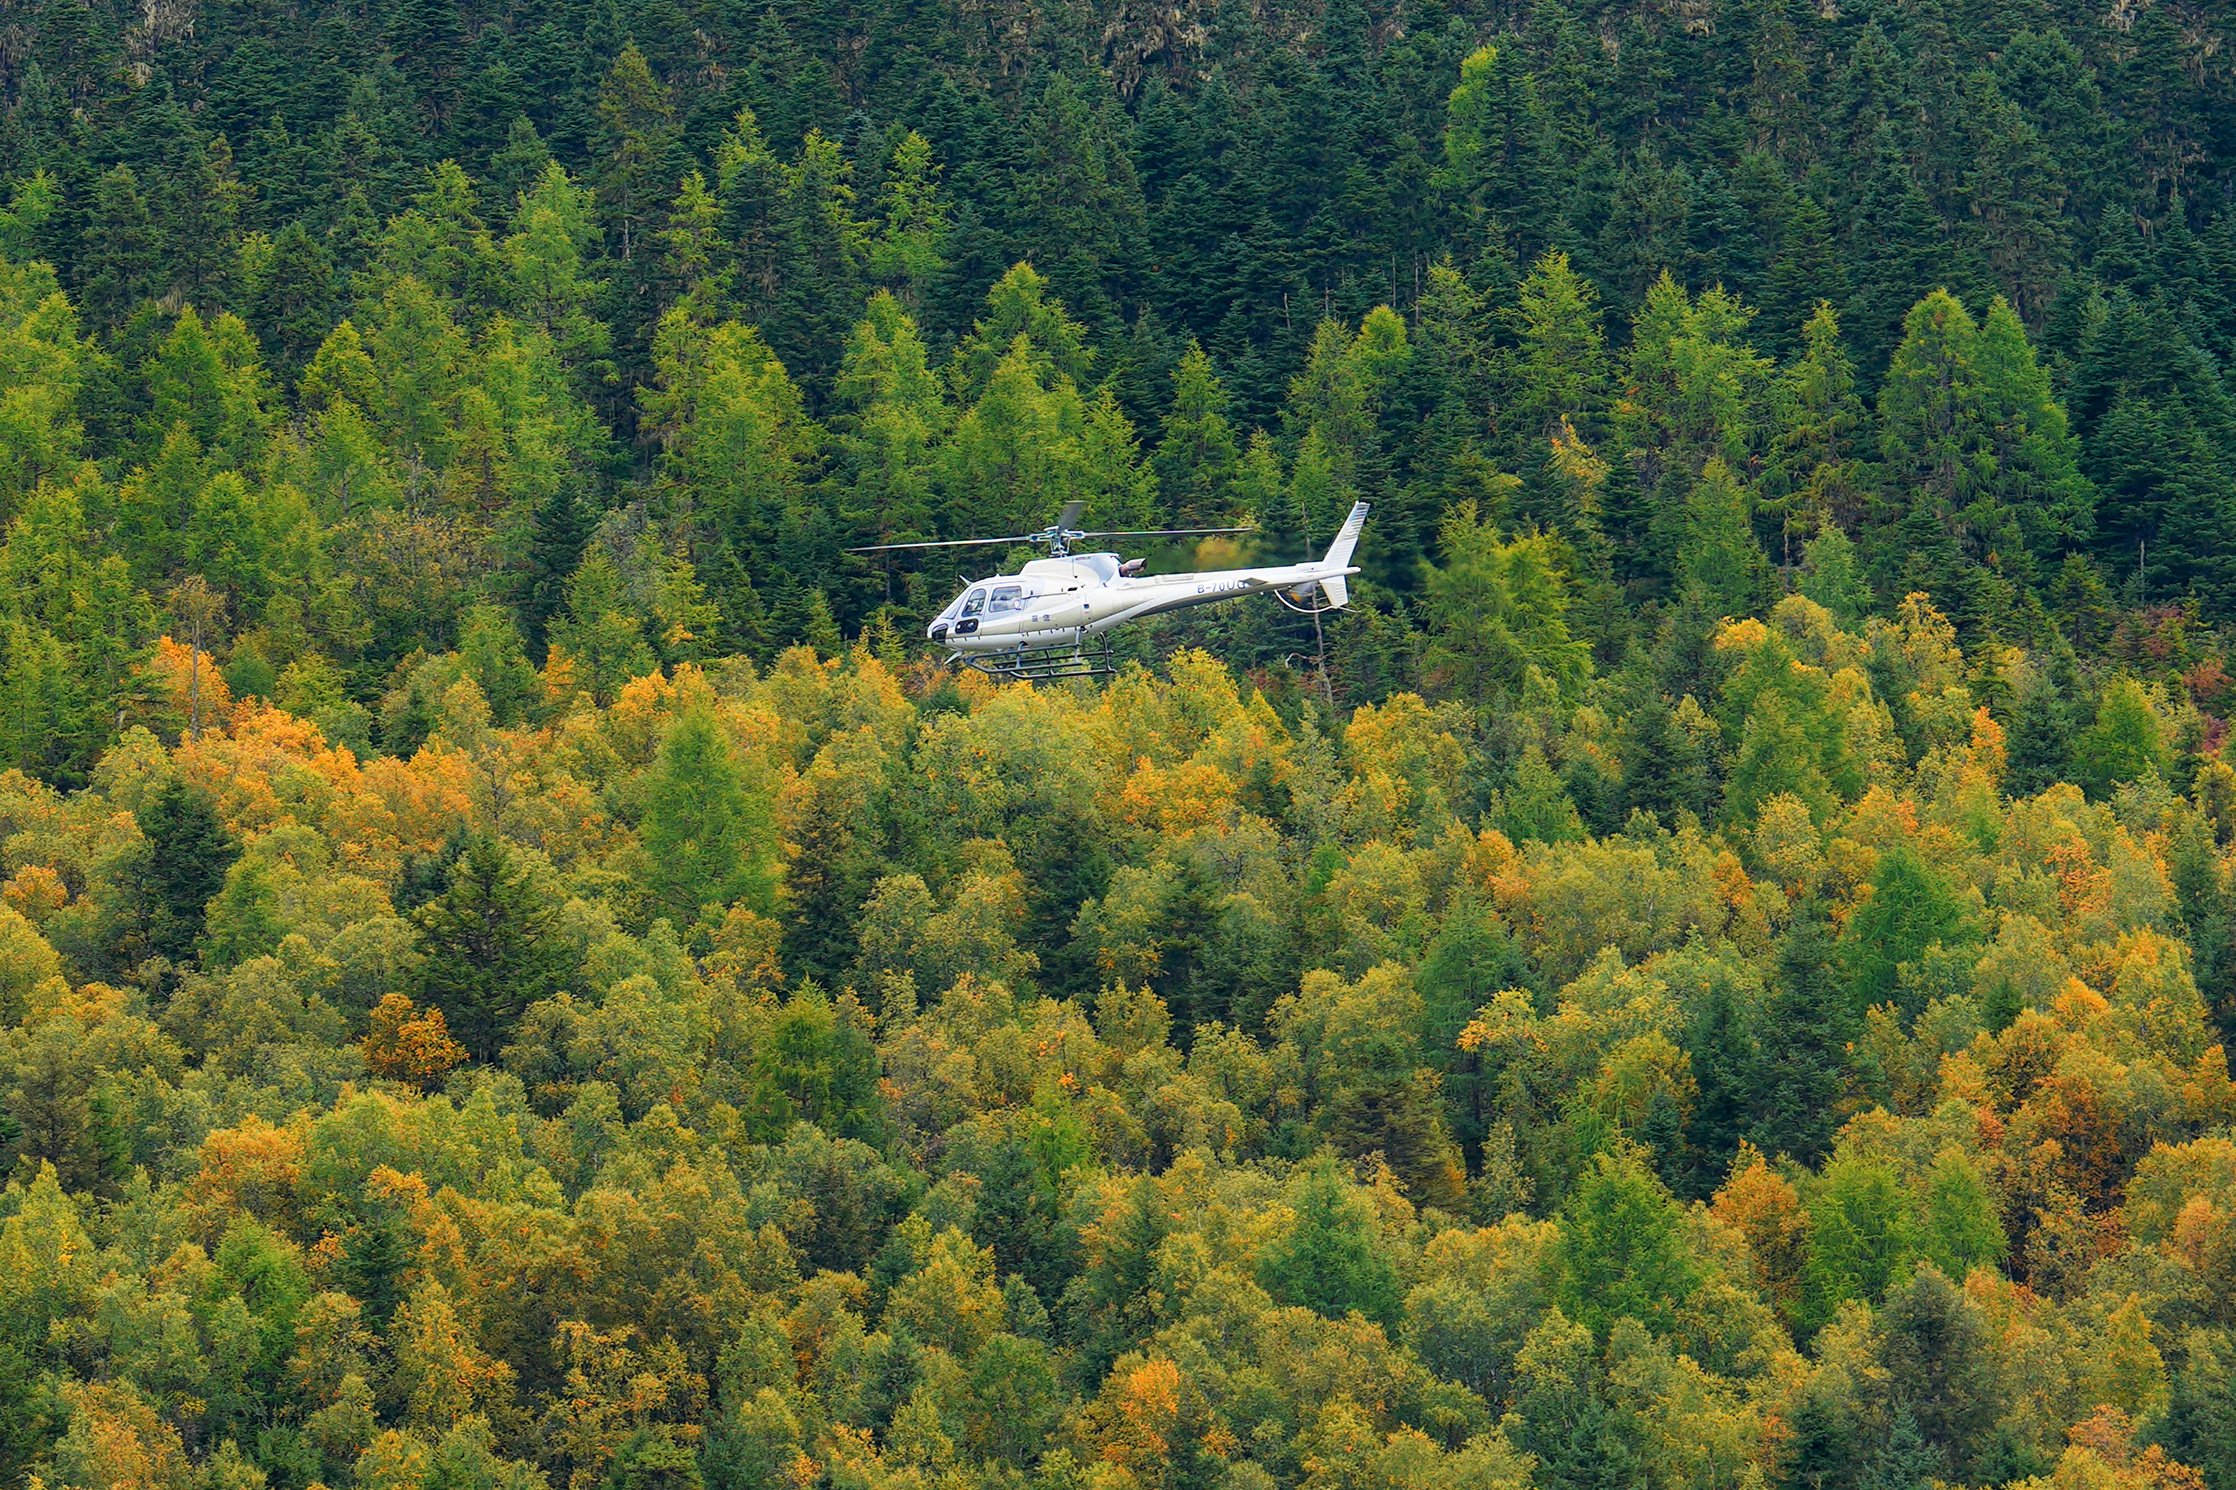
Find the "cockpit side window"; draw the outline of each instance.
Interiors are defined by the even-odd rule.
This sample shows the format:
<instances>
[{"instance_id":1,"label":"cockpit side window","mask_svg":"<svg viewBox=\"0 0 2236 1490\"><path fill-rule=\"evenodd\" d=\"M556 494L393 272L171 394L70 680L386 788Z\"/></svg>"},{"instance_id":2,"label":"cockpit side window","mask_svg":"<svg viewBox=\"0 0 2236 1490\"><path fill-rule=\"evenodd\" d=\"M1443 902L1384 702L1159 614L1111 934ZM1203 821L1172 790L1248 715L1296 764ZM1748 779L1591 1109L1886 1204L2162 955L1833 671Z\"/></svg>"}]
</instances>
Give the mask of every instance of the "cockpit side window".
<instances>
[{"instance_id":1,"label":"cockpit side window","mask_svg":"<svg viewBox=\"0 0 2236 1490\"><path fill-rule=\"evenodd\" d=\"M985 606L986 594L984 588L975 588L966 595L961 612L963 617L975 617L981 614Z\"/></svg>"},{"instance_id":2,"label":"cockpit side window","mask_svg":"<svg viewBox=\"0 0 2236 1490\"><path fill-rule=\"evenodd\" d=\"M1005 585L992 590L988 613L996 615L1021 611L1025 606L1024 587L1017 585Z\"/></svg>"}]
</instances>

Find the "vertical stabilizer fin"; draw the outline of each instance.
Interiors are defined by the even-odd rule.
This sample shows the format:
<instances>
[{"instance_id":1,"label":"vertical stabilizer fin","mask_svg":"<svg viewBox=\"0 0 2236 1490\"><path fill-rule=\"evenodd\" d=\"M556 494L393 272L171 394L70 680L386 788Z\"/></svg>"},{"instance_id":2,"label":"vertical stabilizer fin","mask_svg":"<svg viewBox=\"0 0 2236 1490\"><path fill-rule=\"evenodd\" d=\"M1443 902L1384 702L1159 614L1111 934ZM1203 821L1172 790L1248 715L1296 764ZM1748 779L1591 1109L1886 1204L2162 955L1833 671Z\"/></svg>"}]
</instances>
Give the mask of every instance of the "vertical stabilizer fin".
<instances>
[{"instance_id":1,"label":"vertical stabilizer fin","mask_svg":"<svg viewBox=\"0 0 2236 1490\"><path fill-rule=\"evenodd\" d=\"M1348 568L1370 508L1370 503L1358 502L1352 508L1319 567L1339 571ZM1339 572L1323 578L1309 580L1290 589L1287 593L1299 603L1310 603L1316 591L1323 598L1320 609L1340 609L1348 604L1347 578Z\"/></svg>"},{"instance_id":2,"label":"vertical stabilizer fin","mask_svg":"<svg viewBox=\"0 0 2236 1490\"><path fill-rule=\"evenodd\" d=\"M1335 567L1345 567L1349 565L1371 505L1366 502L1359 502L1354 505L1326 554L1325 564Z\"/></svg>"}]
</instances>

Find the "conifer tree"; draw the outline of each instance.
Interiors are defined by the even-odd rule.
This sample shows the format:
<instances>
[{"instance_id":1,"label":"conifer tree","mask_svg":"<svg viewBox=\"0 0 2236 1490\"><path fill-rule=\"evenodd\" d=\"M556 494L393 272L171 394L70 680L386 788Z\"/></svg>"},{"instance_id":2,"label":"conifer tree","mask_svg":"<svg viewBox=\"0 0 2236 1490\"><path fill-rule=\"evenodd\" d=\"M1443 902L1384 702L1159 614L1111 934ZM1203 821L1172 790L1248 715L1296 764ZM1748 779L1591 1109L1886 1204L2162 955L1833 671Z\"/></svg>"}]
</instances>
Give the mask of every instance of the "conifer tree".
<instances>
[{"instance_id":1,"label":"conifer tree","mask_svg":"<svg viewBox=\"0 0 2236 1490\"><path fill-rule=\"evenodd\" d=\"M2083 782L2093 795L2108 795L2115 786L2154 773L2163 775L2168 763L2162 731L2142 689L2132 678L2123 676L2112 681L2102 693L2093 724L2076 742L2075 763Z\"/></svg>"},{"instance_id":2,"label":"conifer tree","mask_svg":"<svg viewBox=\"0 0 2236 1490\"><path fill-rule=\"evenodd\" d=\"M139 301L158 292L160 246L155 224L137 177L128 165L120 164L103 174L96 187L86 236L87 258L81 280L87 313L98 325L119 326Z\"/></svg>"},{"instance_id":3,"label":"conifer tree","mask_svg":"<svg viewBox=\"0 0 2236 1490\"><path fill-rule=\"evenodd\" d=\"M652 670L655 662L643 636L643 626L624 591L621 573L603 546L593 546L566 584L566 614L548 623L547 634L553 655L566 659L570 683L603 703L610 703L625 683Z\"/></svg>"},{"instance_id":4,"label":"conifer tree","mask_svg":"<svg viewBox=\"0 0 2236 1490\"><path fill-rule=\"evenodd\" d=\"M921 312L932 286L943 269L948 207L939 186L939 167L929 140L912 129L896 142L886 163L877 203L877 229L867 251L867 267L913 312Z\"/></svg>"},{"instance_id":5,"label":"conifer tree","mask_svg":"<svg viewBox=\"0 0 2236 1490\"><path fill-rule=\"evenodd\" d=\"M798 161L787 170L779 219L787 256L768 325L771 346L786 365L808 371L811 398L819 398L828 387L828 370L836 367L862 298L861 278L869 248L863 223L858 219L852 167L837 141L811 130L802 144Z\"/></svg>"},{"instance_id":6,"label":"conifer tree","mask_svg":"<svg viewBox=\"0 0 2236 1490\"><path fill-rule=\"evenodd\" d=\"M256 235L243 244L239 271L246 317L256 333L278 380L291 384L335 325L339 300L331 254L298 217L273 238Z\"/></svg>"},{"instance_id":7,"label":"conifer tree","mask_svg":"<svg viewBox=\"0 0 2236 1490\"><path fill-rule=\"evenodd\" d=\"M2063 691L2049 678L2037 673L2021 691L2006 739L2005 790L2015 798L2032 796L2073 777L2074 757L2071 717Z\"/></svg>"},{"instance_id":8,"label":"conifer tree","mask_svg":"<svg viewBox=\"0 0 2236 1490\"><path fill-rule=\"evenodd\" d=\"M1842 936L1856 1008L1872 1007L1886 1001L1895 991L1900 965L1917 959L1936 943L1955 945L1976 939L1977 932L1969 905L1906 844L1882 853L1870 896L1855 913Z\"/></svg>"},{"instance_id":9,"label":"conifer tree","mask_svg":"<svg viewBox=\"0 0 2236 1490\"><path fill-rule=\"evenodd\" d=\"M1356 1312L1388 1326L1394 1322L1400 1299L1398 1276L1384 1247L1374 1215L1362 1198L1343 1182L1332 1159L1323 1157L1306 1166L1295 1182L1295 1220L1290 1230L1260 1254L1258 1281L1278 1302L1305 1307L1334 1320Z\"/></svg>"},{"instance_id":10,"label":"conifer tree","mask_svg":"<svg viewBox=\"0 0 2236 1490\"><path fill-rule=\"evenodd\" d=\"M1545 239L1552 173L1545 158L1547 125L1534 83L1516 44L1483 46L1465 60L1448 103L1444 136L1445 157L1437 182L1459 202L1468 215L1471 257L1499 251L1511 255L1537 252Z\"/></svg>"},{"instance_id":11,"label":"conifer tree","mask_svg":"<svg viewBox=\"0 0 2236 1490\"><path fill-rule=\"evenodd\" d=\"M665 184L680 179L681 173L667 170L674 126L672 99L656 77L642 51L632 42L615 60L598 92L598 195L619 242L620 257L628 260L636 254L640 241L651 238L650 226Z\"/></svg>"},{"instance_id":12,"label":"conifer tree","mask_svg":"<svg viewBox=\"0 0 2236 1490\"><path fill-rule=\"evenodd\" d=\"M148 951L180 964L189 961L203 929L207 906L225 886L227 873L240 854L240 844L217 815L215 803L206 792L176 780L164 784L141 815L140 828L146 840L144 867L139 870Z\"/></svg>"},{"instance_id":13,"label":"conifer tree","mask_svg":"<svg viewBox=\"0 0 2236 1490\"><path fill-rule=\"evenodd\" d=\"M688 930L704 919L719 923L721 911L740 903L764 914L774 909L776 882L775 835L764 792L750 791L721 722L707 709L694 709L680 715L664 737L649 778L641 839L647 858L647 887L659 914L668 915L679 930Z\"/></svg>"},{"instance_id":14,"label":"conifer tree","mask_svg":"<svg viewBox=\"0 0 2236 1490\"><path fill-rule=\"evenodd\" d=\"M559 990L574 973L574 952L559 934L557 906L517 860L512 850L497 837L475 834L450 866L446 891L412 913L422 959L416 977L416 1002L441 1008L455 1037L480 1061L494 1060L519 1015L532 1003Z\"/></svg>"},{"instance_id":15,"label":"conifer tree","mask_svg":"<svg viewBox=\"0 0 2236 1490\"><path fill-rule=\"evenodd\" d=\"M1448 515L1441 532L1444 563L1430 578L1426 599L1427 620L1434 638L1425 662L1440 690L1485 712L1506 699L1518 697L1534 676L1558 690L1571 690L1591 672L1588 648L1572 635L1566 617L1571 602L1550 541L1534 534L1501 544L1496 529L1479 521L1473 502L1467 502Z\"/></svg>"},{"instance_id":16,"label":"conifer tree","mask_svg":"<svg viewBox=\"0 0 2236 1490\"><path fill-rule=\"evenodd\" d=\"M1659 1181L1630 1152L1594 1154L1563 1207L1561 1253L1563 1276L1555 1297L1560 1307L1598 1335L1605 1335L1618 1319L1631 1318L1662 1335L1674 1329L1678 1313L1700 1282L1697 1266L1681 1239L1682 1212Z\"/></svg>"},{"instance_id":17,"label":"conifer tree","mask_svg":"<svg viewBox=\"0 0 2236 1490\"><path fill-rule=\"evenodd\" d=\"M1517 292L1513 326L1519 343L1510 369L1501 381L1509 411L1499 421L1517 471L1531 470L1542 461L1543 444L1563 417L1587 438L1594 438L1604 416L1608 369L1597 291L1573 269L1566 254L1554 249L1541 256Z\"/></svg>"},{"instance_id":18,"label":"conifer tree","mask_svg":"<svg viewBox=\"0 0 2236 1490\"><path fill-rule=\"evenodd\" d=\"M1803 551L1804 571L1797 586L1800 592L1829 611L1837 624L1854 629L1871 607L1873 595L1858 566L1855 546L1837 525L1828 525L1818 536L1810 540Z\"/></svg>"},{"instance_id":19,"label":"conifer tree","mask_svg":"<svg viewBox=\"0 0 2236 1490\"><path fill-rule=\"evenodd\" d=\"M1193 340L1173 372L1174 394L1170 411L1165 417L1154 461L1165 509L1173 521L1183 526L1217 526L1231 515L1231 492L1240 458L1236 435L1226 415L1227 397L1207 355Z\"/></svg>"},{"instance_id":20,"label":"conifer tree","mask_svg":"<svg viewBox=\"0 0 2236 1490\"><path fill-rule=\"evenodd\" d=\"M1702 1199L1711 1194L1731 1167L1749 1127L1747 1078L1760 1058L1756 1034L1749 1029L1738 991L1721 978L1710 986L1679 1041L1689 1058L1698 1089L1684 1132L1687 1163L1686 1183L1672 1185L1684 1199Z\"/></svg>"},{"instance_id":21,"label":"conifer tree","mask_svg":"<svg viewBox=\"0 0 2236 1490\"><path fill-rule=\"evenodd\" d=\"M1745 616L1761 608L1773 590L1769 562L1752 530L1746 495L1722 458L1708 460L1686 499L1675 560L1675 577L1682 590L1699 596L1709 608L1731 616Z\"/></svg>"},{"instance_id":22,"label":"conifer tree","mask_svg":"<svg viewBox=\"0 0 2236 1490\"><path fill-rule=\"evenodd\" d=\"M1832 966L1833 938L1821 917L1803 906L1780 947L1775 982L1764 1007L1760 1031L1761 1057L1750 1082L1749 1106L1755 1115L1751 1138L1766 1154L1786 1154L1812 1164L1826 1152L1839 1123L1838 1100L1846 1085L1846 1041L1852 1025L1849 996L1837 985Z\"/></svg>"}]
</instances>

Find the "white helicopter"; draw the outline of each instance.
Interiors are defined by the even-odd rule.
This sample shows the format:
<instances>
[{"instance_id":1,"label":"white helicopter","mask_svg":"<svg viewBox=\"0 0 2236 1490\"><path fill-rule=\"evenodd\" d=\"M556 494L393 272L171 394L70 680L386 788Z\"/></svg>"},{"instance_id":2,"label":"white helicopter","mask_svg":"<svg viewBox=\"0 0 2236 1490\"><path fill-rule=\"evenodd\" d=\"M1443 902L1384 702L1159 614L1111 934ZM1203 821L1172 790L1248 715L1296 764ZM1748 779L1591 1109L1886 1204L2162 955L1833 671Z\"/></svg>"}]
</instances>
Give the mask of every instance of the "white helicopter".
<instances>
[{"instance_id":1,"label":"white helicopter","mask_svg":"<svg viewBox=\"0 0 2236 1490\"><path fill-rule=\"evenodd\" d=\"M1075 528L1085 504L1074 500L1042 532L993 538L878 545L850 550L859 553L985 545L1045 544L1049 556L1028 561L1019 573L970 583L927 627L927 638L949 649L949 660L1001 678L1041 680L1115 672L1106 637L1113 628L1145 617L1268 591L1292 610L1316 616L1348 605L1347 577L1360 571L1349 563L1371 504L1355 504L1322 560L1288 565L1164 575L1142 575L1146 559L1122 559L1112 552L1071 552L1077 541L1241 533L1249 528L1085 532Z\"/></svg>"}]
</instances>

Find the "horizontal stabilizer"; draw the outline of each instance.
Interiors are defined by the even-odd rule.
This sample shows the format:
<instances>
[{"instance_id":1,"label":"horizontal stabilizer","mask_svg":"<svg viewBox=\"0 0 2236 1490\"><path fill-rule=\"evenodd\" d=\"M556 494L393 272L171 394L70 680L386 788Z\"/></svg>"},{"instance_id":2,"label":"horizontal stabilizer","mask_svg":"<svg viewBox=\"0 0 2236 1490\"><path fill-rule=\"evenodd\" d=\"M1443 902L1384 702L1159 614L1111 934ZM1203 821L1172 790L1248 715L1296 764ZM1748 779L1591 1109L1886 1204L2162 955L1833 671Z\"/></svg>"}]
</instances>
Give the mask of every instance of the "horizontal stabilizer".
<instances>
[{"instance_id":1,"label":"horizontal stabilizer","mask_svg":"<svg viewBox=\"0 0 2236 1490\"><path fill-rule=\"evenodd\" d=\"M1291 600L1303 607L1315 609L1340 609L1348 604L1347 577L1341 573L1323 578L1313 579L1288 587L1284 593Z\"/></svg>"}]
</instances>

